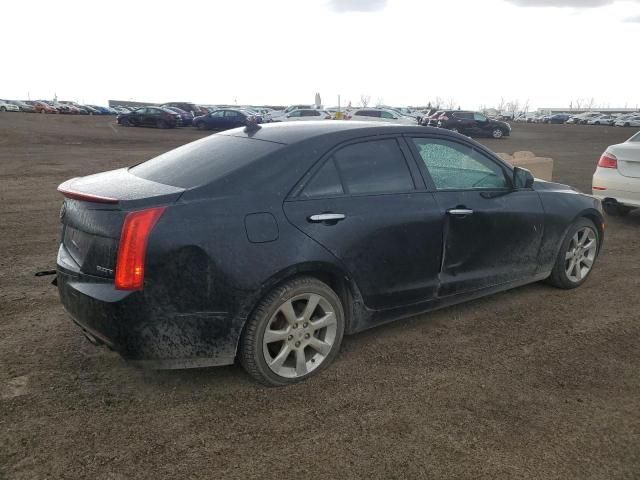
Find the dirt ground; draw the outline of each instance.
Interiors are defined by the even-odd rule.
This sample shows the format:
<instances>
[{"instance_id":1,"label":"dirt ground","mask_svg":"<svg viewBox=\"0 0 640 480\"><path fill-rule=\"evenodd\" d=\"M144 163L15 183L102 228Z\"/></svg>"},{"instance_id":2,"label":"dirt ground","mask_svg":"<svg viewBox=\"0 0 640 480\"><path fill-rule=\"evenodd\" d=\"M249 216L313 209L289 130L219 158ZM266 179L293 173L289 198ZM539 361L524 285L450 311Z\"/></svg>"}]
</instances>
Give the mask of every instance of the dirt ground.
<instances>
[{"instance_id":1,"label":"dirt ground","mask_svg":"<svg viewBox=\"0 0 640 480\"><path fill-rule=\"evenodd\" d=\"M609 218L605 247L590 279L579 289L564 292L539 283L347 337L336 363L310 382L284 389L266 389L252 382L239 367L160 372L139 370L124 363L116 354L89 344L63 311L50 277L34 278L34 272L55 267L60 199L55 187L67 178L133 164L202 136L194 130L125 129L113 125L113 118L0 114L0 478L15 479L306 478L391 478L586 479L640 478L640 211L622 219ZM597 158L607 145L621 142L633 133L630 129L585 126L515 125L512 138L482 141L496 151L528 150L556 159L554 179L588 191Z\"/></svg>"}]
</instances>

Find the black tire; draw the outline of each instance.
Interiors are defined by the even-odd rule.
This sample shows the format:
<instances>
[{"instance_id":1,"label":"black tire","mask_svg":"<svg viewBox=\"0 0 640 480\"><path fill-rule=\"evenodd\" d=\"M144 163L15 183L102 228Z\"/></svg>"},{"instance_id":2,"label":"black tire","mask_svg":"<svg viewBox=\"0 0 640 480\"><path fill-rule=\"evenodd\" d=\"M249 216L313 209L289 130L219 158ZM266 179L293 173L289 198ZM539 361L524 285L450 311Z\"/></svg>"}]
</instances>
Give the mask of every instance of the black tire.
<instances>
[{"instance_id":1,"label":"black tire","mask_svg":"<svg viewBox=\"0 0 640 480\"><path fill-rule=\"evenodd\" d=\"M626 216L631 212L632 208L615 203L603 202L603 208L606 213L611 216Z\"/></svg>"},{"instance_id":2,"label":"black tire","mask_svg":"<svg viewBox=\"0 0 640 480\"><path fill-rule=\"evenodd\" d=\"M494 128L491 134L492 138L497 139L499 139L503 137L504 133L502 129L498 128Z\"/></svg>"},{"instance_id":3,"label":"black tire","mask_svg":"<svg viewBox=\"0 0 640 480\"><path fill-rule=\"evenodd\" d=\"M555 287L563 289L572 289L581 285L586 281L593 269L599 253L600 239L600 234L594 223L585 217L581 217L570 227L561 245L551 274L546 280L547 283ZM580 281L574 281L569 278L566 271L566 255L572 239L577 232L586 227L593 229L597 243L597 251L590 270Z\"/></svg>"},{"instance_id":4,"label":"black tire","mask_svg":"<svg viewBox=\"0 0 640 480\"><path fill-rule=\"evenodd\" d=\"M249 375L262 384L270 387L285 386L303 381L318 373L331 364L339 352L340 347L344 333L344 312L342 304L337 294L326 284L313 277L299 277L288 281L268 293L260 302L247 322L239 344L238 353L238 359ZM290 378L278 375L268 366L263 348L263 336L272 318L284 303L302 294L318 294L328 301L335 313L336 321L336 334L330 351L319 365L306 374L298 377Z\"/></svg>"}]
</instances>

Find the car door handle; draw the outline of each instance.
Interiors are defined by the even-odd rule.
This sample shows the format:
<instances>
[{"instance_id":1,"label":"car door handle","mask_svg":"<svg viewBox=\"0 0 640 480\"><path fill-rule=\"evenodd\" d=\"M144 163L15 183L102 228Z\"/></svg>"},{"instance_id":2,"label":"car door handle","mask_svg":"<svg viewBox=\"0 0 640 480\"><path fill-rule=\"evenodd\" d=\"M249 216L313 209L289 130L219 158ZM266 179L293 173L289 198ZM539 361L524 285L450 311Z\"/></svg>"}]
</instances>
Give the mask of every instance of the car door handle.
<instances>
[{"instance_id":1,"label":"car door handle","mask_svg":"<svg viewBox=\"0 0 640 480\"><path fill-rule=\"evenodd\" d=\"M342 220L346 218L344 214L338 213L325 213L312 215L308 218L309 221L314 223L327 222L336 222Z\"/></svg>"},{"instance_id":2,"label":"car door handle","mask_svg":"<svg viewBox=\"0 0 640 480\"><path fill-rule=\"evenodd\" d=\"M473 210L464 208L455 208L447 210L447 214L451 215L460 216L464 216L473 214Z\"/></svg>"}]
</instances>

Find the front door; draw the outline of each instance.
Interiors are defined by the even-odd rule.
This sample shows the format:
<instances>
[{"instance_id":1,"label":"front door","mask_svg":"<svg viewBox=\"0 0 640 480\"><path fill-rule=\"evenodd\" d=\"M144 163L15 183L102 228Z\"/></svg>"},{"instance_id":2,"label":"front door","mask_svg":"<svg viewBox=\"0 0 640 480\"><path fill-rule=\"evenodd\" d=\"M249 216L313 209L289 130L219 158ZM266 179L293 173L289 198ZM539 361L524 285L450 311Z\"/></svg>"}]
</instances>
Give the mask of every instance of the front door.
<instances>
[{"instance_id":1,"label":"front door","mask_svg":"<svg viewBox=\"0 0 640 480\"><path fill-rule=\"evenodd\" d=\"M536 273L544 223L542 205L537 192L531 189L513 190L509 168L479 148L466 143L435 137L413 137L411 141L421 162L427 183L431 183L444 223L444 248L440 282L439 297L456 294L533 277Z\"/></svg>"},{"instance_id":2,"label":"front door","mask_svg":"<svg viewBox=\"0 0 640 480\"><path fill-rule=\"evenodd\" d=\"M329 153L303 181L284 205L285 215L295 226L326 248L339 260L358 286L368 307L377 310L417 303L434 298L437 292L442 246L442 218L432 193L425 191L424 183L407 147L393 137L375 139L346 144Z\"/></svg>"}]
</instances>

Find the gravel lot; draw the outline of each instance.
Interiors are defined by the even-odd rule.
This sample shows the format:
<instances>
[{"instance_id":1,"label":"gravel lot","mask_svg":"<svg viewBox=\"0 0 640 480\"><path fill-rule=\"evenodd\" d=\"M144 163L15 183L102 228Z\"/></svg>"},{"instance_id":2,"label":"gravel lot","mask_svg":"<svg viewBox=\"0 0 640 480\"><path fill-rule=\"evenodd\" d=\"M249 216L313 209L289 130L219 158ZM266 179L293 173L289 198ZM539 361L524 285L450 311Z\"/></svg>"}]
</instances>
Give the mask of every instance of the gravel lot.
<instances>
[{"instance_id":1,"label":"gravel lot","mask_svg":"<svg viewBox=\"0 0 640 480\"><path fill-rule=\"evenodd\" d=\"M0 113L0 478L12 479L296 478L459 478L604 479L640 477L640 213L609 219L605 248L588 283L574 291L560 291L540 283L348 337L334 366L307 383L284 389L265 389L251 382L239 367L159 372L138 370L125 364L116 354L90 345L64 313L49 277L35 278L33 272L54 267L57 248L58 211L62 200L54 188L66 178L133 164L204 135L193 130L126 129L115 126L112 118ZM594 165L605 147L631 137L632 129L584 126L514 124L513 138L482 141L496 152L527 150L556 159L554 178L589 192Z\"/></svg>"}]
</instances>

